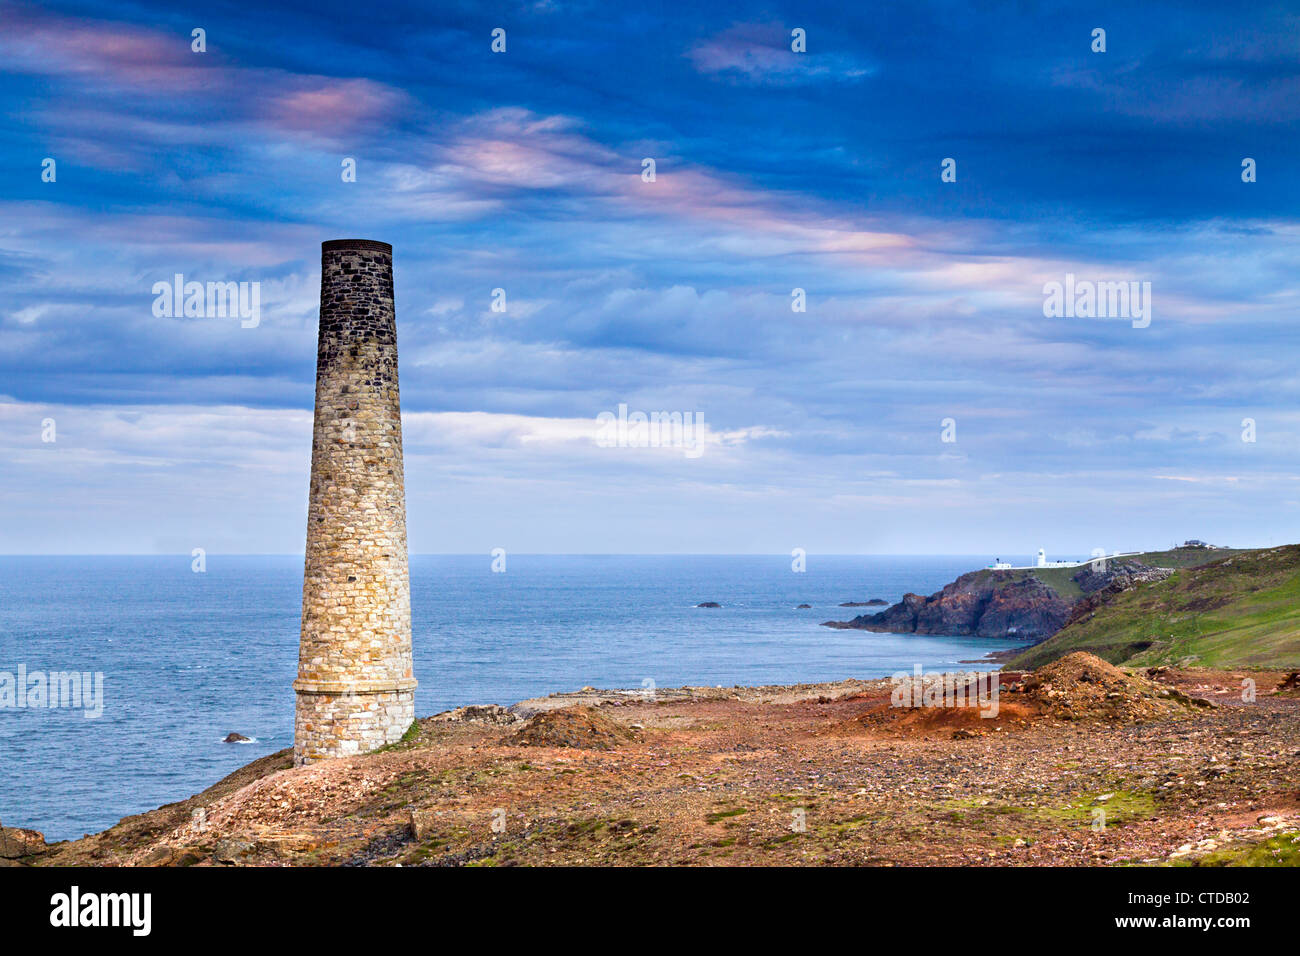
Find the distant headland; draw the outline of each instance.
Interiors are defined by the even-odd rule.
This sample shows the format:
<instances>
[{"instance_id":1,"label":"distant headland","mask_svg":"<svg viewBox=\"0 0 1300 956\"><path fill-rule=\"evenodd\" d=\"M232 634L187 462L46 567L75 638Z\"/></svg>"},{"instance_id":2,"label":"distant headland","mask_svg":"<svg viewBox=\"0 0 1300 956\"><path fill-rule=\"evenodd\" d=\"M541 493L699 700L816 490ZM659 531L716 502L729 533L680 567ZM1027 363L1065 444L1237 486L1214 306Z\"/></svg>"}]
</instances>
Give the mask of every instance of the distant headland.
<instances>
[{"instance_id":1,"label":"distant headland","mask_svg":"<svg viewBox=\"0 0 1300 956\"><path fill-rule=\"evenodd\" d=\"M1001 638L1025 641L1045 641L1064 627L1079 604L1095 596L1112 594L1138 584L1162 580L1180 569L1198 567L1242 552L1192 539L1180 547L1158 552L1122 552L1075 561L1049 561L1044 550L1039 548L1035 565L1017 566L997 560L985 568L966 573L930 596L908 593L899 602L878 613L860 615L850 620L822 622L826 627L892 633Z\"/></svg>"}]
</instances>

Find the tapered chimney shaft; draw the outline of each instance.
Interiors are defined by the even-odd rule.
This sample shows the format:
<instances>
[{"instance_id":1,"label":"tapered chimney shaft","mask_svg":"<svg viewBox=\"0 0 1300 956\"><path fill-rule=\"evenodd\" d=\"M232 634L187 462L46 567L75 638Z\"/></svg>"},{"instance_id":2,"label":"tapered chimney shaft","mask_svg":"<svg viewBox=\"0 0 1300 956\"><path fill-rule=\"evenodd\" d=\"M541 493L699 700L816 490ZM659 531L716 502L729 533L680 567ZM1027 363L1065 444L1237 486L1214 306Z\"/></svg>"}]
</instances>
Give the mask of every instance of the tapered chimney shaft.
<instances>
[{"instance_id":1,"label":"tapered chimney shaft","mask_svg":"<svg viewBox=\"0 0 1300 956\"><path fill-rule=\"evenodd\" d=\"M317 372L298 678L294 683L296 701L294 765L368 751L401 738L415 719L402 445L391 245L369 240L334 240L323 243Z\"/></svg>"}]
</instances>

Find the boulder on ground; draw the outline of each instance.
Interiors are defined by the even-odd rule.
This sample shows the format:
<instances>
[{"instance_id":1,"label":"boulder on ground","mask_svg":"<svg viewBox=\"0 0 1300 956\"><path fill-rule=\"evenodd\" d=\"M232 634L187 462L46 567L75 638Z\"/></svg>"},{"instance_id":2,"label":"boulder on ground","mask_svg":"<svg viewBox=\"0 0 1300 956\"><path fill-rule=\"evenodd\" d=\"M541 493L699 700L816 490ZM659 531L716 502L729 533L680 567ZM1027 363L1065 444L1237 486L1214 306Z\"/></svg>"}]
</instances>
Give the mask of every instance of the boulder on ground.
<instances>
[{"instance_id":1,"label":"boulder on ground","mask_svg":"<svg viewBox=\"0 0 1300 956\"><path fill-rule=\"evenodd\" d=\"M147 867L159 867L175 865L176 853L172 847L165 845L158 845L139 858L139 865Z\"/></svg>"},{"instance_id":2,"label":"boulder on ground","mask_svg":"<svg viewBox=\"0 0 1300 956\"><path fill-rule=\"evenodd\" d=\"M225 865L237 865L252 855L256 848L252 842L235 838L230 838L217 841L213 848L212 859L217 863Z\"/></svg>"},{"instance_id":3,"label":"boulder on ground","mask_svg":"<svg viewBox=\"0 0 1300 956\"><path fill-rule=\"evenodd\" d=\"M47 847L44 836L41 832L24 828L6 827L0 824L0 859L16 860L24 857L43 852Z\"/></svg>"},{"instance_id":4,"label":"boulder on ground","mask_svg":"<svg viewBox=\"0 0 1300 956\"><path fill-rule=\"evenodd\" d=\"M426 809L411 809L409 825L411 837L418 842L424 842L433 834L437 832L439 821L437 817L437 811Z\"/></svg>"},{"instance_id":5,"label":"boulder on ground","mask_svg":"<svg viewBox=\"0 0 1300 956\"><path fill-rule=\"evenodd\" d=\"M517 716L507 708L494 704L482 704L480 705L468 705L436 715L433 720L441 722L466 723L482 723L496 725L506 725L516 722Z\"/></svg>"}]
</instances>

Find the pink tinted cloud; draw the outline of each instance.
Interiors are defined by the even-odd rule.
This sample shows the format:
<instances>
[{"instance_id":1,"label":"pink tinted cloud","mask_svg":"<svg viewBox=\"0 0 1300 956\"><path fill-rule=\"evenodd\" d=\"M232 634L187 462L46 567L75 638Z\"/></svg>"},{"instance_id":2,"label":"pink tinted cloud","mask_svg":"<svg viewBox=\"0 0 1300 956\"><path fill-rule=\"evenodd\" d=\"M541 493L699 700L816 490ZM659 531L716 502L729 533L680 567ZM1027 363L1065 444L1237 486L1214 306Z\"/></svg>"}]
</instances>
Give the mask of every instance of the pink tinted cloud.
<instances>
[{"instance_id":1,"label":"pink tinted cloud","mask_svg":"<svg viewBox=\"0 0 1300 956\"><path fill-rule=\"evenodd\" d=\"M461 123L454 138L440 149L439 159L459 178L491 185L528 189L569 187L584 193L606 194L618 191L621 172L618 167L626 161L622 155L576 132L577 122L564 116L539 116L521 108L499 108L470 118Z\"/></svg>"},{"instance_id":2,"label":"pink tinted cloud","mask_svg":"<svg viewBox=\"0 0 1300 956\"><path fill-rule=\"evenodd\" d=\"M192 52L189 32L167 32L114 23L61 17L42 10L0 3L0 16L6 28L0 34L0 55L8 69L38 75L62 77L84 86L92 102L115 92L147 90L167 95L182 92L196 105L217 105L224 114L296 136L306 133L348 134L360 127L381 123L404 106L405 94L372 80L291 73L283 70L243 67L222 59L214 50L201 54ZM128 115L138 123L139 118L133 108ZM112 109L96 103L99 113ZM59 115L47 113L56 123Z\"/></svg>"},{"instance_id":3,"label":"pink tinted cloud","mask_svg":"<svg viewBox=\"0 0 1300 956\"><path fill-rule=\"evenodd\" d=\"M0 35L0 52L8 69L35 74L79 76L131 87L162 86L169 89L192 89L205 85L205 70L195 70L189 34L167 34L109 22L60 17L42 10L5 4L0 7L0 17L6 24Z\"/></svg>"},{"instance_id":4,"label":"pink tinted cloud","mask_svg":"<svg viewBox=\"0 0 1300 956\"><path fill-rule=\"evenodd\" d=\"M655 182L642 180L643 149L616 151L581 134L574 119L556 116L541 117L519 108L493 110L462 122L452 139L436 151L437 180L427 180L429 186L443 192L473 194L483 189L564 190L578 197L603 203L608 218L664 217L675 220L711 224L745 236L748 241L763 237L781 242L774 250L869 255L905 251L917 244L903 233L860 228L828 216L805 196L783 194L734 182L708 169L675 166L671 158L660 156Z\"/></svg>"},{"instance_id":5,"label":"pink tinted cloud","mask_svg":"<svg viewBox=\"0 0 1300 956\"><path fill-rule=\"evenodd\" d=\"M283 130L338 133L380 123L400 110L404 99L402 94L379 83L366 79L342 79L311 77L296 81L302 84L299 88L288 90L271 99L261 118Z\"/></svg>"}]
</instances>

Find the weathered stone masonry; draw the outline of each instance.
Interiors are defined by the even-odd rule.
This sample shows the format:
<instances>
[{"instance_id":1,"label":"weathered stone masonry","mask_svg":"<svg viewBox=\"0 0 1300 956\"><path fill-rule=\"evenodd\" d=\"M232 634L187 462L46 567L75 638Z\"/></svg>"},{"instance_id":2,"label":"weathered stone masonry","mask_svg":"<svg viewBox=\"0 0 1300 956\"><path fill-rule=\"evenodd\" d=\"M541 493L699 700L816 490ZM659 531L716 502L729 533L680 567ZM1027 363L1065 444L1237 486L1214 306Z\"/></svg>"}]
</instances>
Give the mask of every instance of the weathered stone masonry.
<instances>
[{"instance_id":1,"label":"weathered stone masonry","mask_svg":"<svg viewBox=\"0 0 1300 956\"><path fill-rule=\"evenodd\" d=\"M315 409L298 678L294 752L295 764L368 751L399 739L414 721L414 706L408 566L391 245L367 240L336 240L323 243Z\"/></svg>"}]
</instances>

